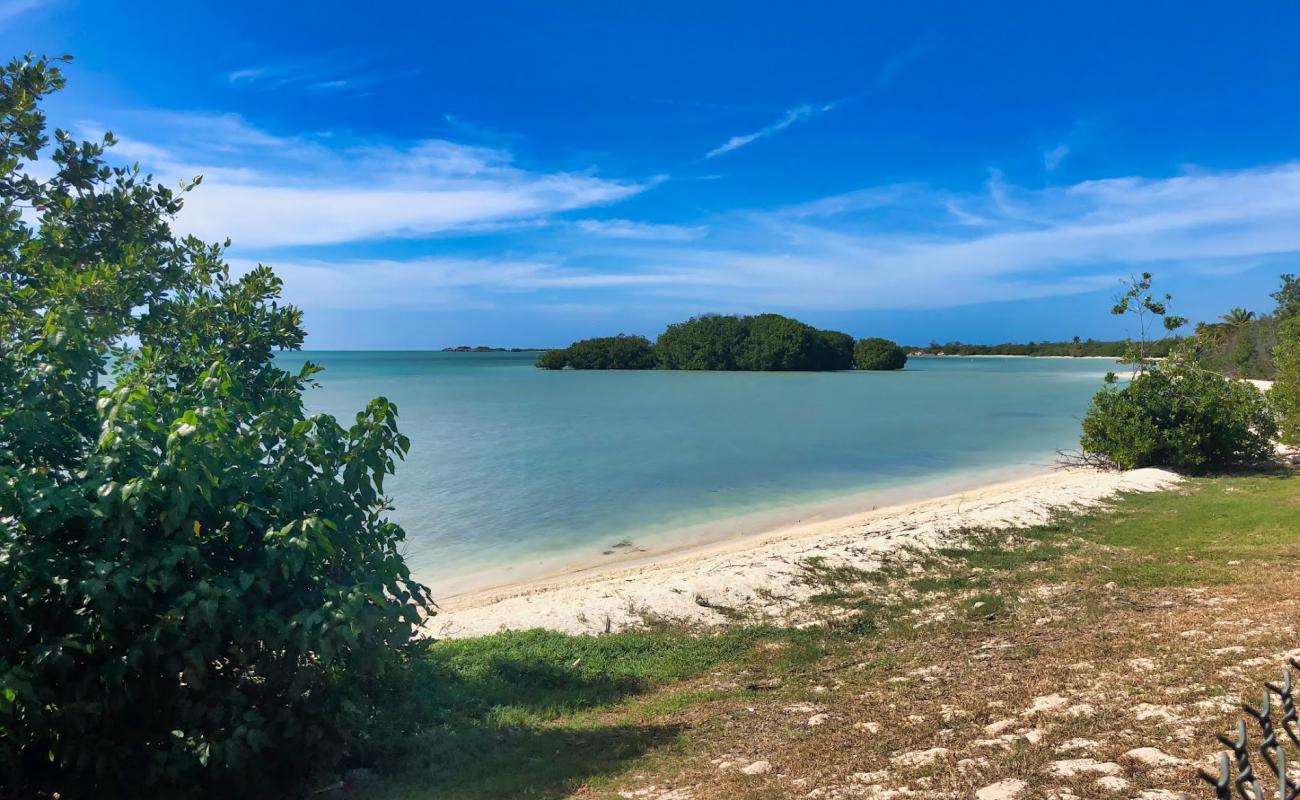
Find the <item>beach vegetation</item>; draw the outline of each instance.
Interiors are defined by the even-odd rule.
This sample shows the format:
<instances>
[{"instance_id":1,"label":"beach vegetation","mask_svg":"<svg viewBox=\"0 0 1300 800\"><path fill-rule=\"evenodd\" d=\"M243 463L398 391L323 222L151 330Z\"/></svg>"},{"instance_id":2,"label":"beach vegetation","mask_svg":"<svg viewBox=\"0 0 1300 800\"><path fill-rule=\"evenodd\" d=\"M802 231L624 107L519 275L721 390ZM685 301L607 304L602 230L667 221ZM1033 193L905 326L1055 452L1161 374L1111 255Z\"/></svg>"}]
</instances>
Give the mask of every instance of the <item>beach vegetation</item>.
<instances>
[{"instance_id":1,"label":"beach vegetation","mask_svg":"<svg viewBox=\"0 0 1300 800\"><path fill-rule=\"evenodd\" d=\"M908 358L907 353L904 349L891 340L877 337L859 339L854 348L854 363L857 369L864 370L890 371L903 369Z\"/></svg>"},{"instance_id":2,"label":"beach vegetation","mask_svg":"<svg viewBox=\"0 0 1300 800\"><path fill-rule=\"evenodd\" d=\"M1273 296L1279 305L1274 315L1278 321L1278 331L1277 344L1273 353L1276 366L1275 382L1270 392L1270 398L1280 418L1280 439L1287 444L1300 445L1300 280L1290 274L1282 276L1283 285Z\"/></svg>"},{"instance_id":3,"label":"beach vegetation","mask_svg":"<svg viewBox=\"0 0 1300 800\"><path fill-rule=\"evenodd\" d=\"M545 351L539 355L536 365L542 368L554 370L567 368L589 370L631 370L652 369L656 365L653 347L649 340L641 336L621 334L616 336L585 339L574 343L567 348Z\"/></svg>"},{"instance_id":4,"label":"beach vegetation","mask_svg":"<svg viewBox=\"0 0 1300 800\"><path fill-rule=\"evenodd\" d=\"M1131 379L1124 384L1112 373L1092 400L1083 420L1080 444L1084 461L1125 469L1156 466L1195 471L1221 469L1264 461L1271 456L1277 428L1275 417L1264 396L1255 387L1205 368L1198 359L1193 341L1186 341L1159 361L1151 356L1150 338L1156 330L1171 333L1186 323L1186 319L1170 313L1171 297L1153 295L1151 273L1130 281L1112 309L1113 314L1135 316L1140 338L1132 343L1123 361L1132 366Z\"/></svg>"},{"instance_id":5,"label":"beach vegetation","mask_svg":"<svg viewBox=\"0 0 1300 800\"><path fill-rule=\"evenodd\" d=\"M906 351L913 354L960 356L993 356L1122 358L1129 348L1129 342L1122 340L1099 340L1075 337L1068 341L1032 341L1023 343L975 344L958 341L932 342L924 346L914 346L904 345ZM1150 343L1150 354L1154 357L1163 357L1178 343L1176 337Z\"/></svg>"},{"instance_id":6,"label":"beach vegetation","mask_svg":"<svg viewBox=\"0 0 1300 800\"><path fill-rule=\"evenodd\" d=\"M135 168L108 163L113 135L82 142L60 129L49 136L42 101L65 84L60 60L29 57L10 62L0 75L0 506L0 797L283 797L301 793L316 774L335 768L364 741L375 711L370 690L403 667L429 595L406 569L400 550L404 532L386 519L385 480L408 449L393 403L378 397L347 422L304 411L303 394L319 370L310 363L292 373L276 367L273 353L303 344L302 312L279 301L281 282L266 266L233 276L218 246L172 233L171 222L199 178L172 191Z\"/></svg>"}]
</instances>

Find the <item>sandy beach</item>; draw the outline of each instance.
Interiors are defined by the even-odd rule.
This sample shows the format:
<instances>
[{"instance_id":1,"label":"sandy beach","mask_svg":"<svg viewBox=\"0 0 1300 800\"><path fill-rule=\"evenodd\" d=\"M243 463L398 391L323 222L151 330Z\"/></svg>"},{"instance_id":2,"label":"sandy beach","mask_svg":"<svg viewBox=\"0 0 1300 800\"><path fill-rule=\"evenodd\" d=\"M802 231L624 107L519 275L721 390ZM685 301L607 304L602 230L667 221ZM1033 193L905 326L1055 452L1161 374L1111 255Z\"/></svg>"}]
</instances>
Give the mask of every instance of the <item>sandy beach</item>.
<instances>
[{"instance_id":1,"label":"sandy beach","mask_svg":"<svg viewBox=\"0 0 1300 800\"><path fill-rule=\"evenodd\" d=\"M441 638L469 637L513 629L543 628L572 633L598 633L636 627L652 616L711 626L726 621L718 606L755 615L779 624L799 624L792 612L819 589L806 583L804 564L811 558L824 559L827 565L848 565L870 572L890 559L906 558L907 550L957 544L969 529L1021 527L1046 522L1055 512L1093 507L1121 492L1163 490L1179 481L1175 474L1154 468L1115 473L1071 468L1029 478L998 483L939 498L878 509L841 518L790 526L742 539L716 543L645 562L633 562L459 596L441 603L441 611L426 624L427 634Z\"/></svg>"}]
</instances>

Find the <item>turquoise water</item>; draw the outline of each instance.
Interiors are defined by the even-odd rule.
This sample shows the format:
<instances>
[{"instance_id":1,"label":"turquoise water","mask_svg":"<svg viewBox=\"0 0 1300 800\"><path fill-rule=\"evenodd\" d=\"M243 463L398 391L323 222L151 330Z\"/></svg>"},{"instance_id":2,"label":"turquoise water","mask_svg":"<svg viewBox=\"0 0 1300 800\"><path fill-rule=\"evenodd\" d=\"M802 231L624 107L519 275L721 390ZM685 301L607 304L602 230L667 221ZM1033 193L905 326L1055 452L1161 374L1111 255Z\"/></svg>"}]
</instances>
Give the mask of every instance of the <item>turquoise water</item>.
<instances>
[{"instance_id":1,"label":"turquoise water","mask_svg":"<svg viewBox=\"0 0 1300 800\"><path fill-rule=\"evenodd\" d=\"M976 476L1028 471L1050 464L1057 450L1077 443L1079 418L1113 361L1003 358L916 358L897 373L550 372L532 368L534 353L315 352L281 356L288 366L308 358L326 368L307 405L347 420L373 396L383 395L398 403L401 430L412 439L411 453L386 486L395 501L393 516L408 532L407 556L412 568L441 595L581 563L593 563L640 547L652 552L691 539L723 537L808 516L815 507L874 492L883 498L906 487L926 486L931 496L965 488Z\"/></svg>"}]
</instances>

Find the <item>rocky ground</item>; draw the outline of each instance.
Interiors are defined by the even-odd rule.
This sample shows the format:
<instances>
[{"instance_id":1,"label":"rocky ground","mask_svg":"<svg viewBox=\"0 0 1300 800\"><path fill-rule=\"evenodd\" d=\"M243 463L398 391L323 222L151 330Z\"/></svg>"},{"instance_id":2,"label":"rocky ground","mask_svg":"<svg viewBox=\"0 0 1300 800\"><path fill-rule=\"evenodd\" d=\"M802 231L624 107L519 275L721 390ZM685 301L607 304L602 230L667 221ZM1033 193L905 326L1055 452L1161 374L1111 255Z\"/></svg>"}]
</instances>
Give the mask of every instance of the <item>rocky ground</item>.
<instances>
[{"instance_id":1,"label":"rocky ground","mask_svg":"<svg viewBox=\"0 0 1300 800\"><path fill-rule=\"evenodd\" d=\"M1202 552L1186 556L1194 568L1188 576L1176 545L1167 566L1151 555L1091 543L1058 560L1024 567L1004 593L1015 598L983 618L970 590L937 595L910 608L907 623L855 653L842 651L771 692L696 706L679 717L690 730L687 758L669 758L611 788L618 797L675 800L722 798L1023 798L1144 798L1213 797L1212 790L1196 778L1197 767L1213 765L1220 747L1213 737L1235 727L1242 699L1258 704L1264 680L1279 680L1288 657L1299 656L1300 593L1295 592L1293 567L1300 530L1299 513L1292 541L1267 558L1221 559L1202 586L1164 586L1148 584L1193 583ZM744 675L730 677L714 688L734 688ZM1125 586L1106 579L1112 571L1123 572Z\"/></svg>"}]
</instances>

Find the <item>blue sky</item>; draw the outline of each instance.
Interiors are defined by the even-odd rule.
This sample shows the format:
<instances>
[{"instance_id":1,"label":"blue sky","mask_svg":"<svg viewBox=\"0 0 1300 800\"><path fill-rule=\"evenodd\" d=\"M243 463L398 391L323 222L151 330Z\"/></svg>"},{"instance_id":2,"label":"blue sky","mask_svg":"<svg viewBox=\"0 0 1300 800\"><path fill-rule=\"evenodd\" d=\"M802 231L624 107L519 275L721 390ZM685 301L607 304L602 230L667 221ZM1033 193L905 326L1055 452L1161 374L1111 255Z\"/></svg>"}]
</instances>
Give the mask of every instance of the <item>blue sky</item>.
<instances>
[{"instance_id":1,"label":"blue sky","mask_svg":"<svg viewBox=\"0 0 1300 800\"><path fill-rule=\"evenodd\" d=\"M51 122L89 135L109 128L123 140L117 152L170 181L205 175L176 226L214 240L231 237L230 261L239 269L261 260L285 276L287 297L307 310L308 348L426 348L457 344L548 345L618 331L655 335L665 324L697 313L777 311L860 335L883 335L910 343L1120 337L1128 331L1106 312L1120 276L1149 269L1189 317L1212 318L1234 304L1265 311L1279 272L1300 272L1300 7L1289 4L1109 3L1076 4L655 2L289 3L94 3L83 0L0 0L0 37L7 53L72 53L68 90L50 103Z\"/></svg>"}]
</instances>

